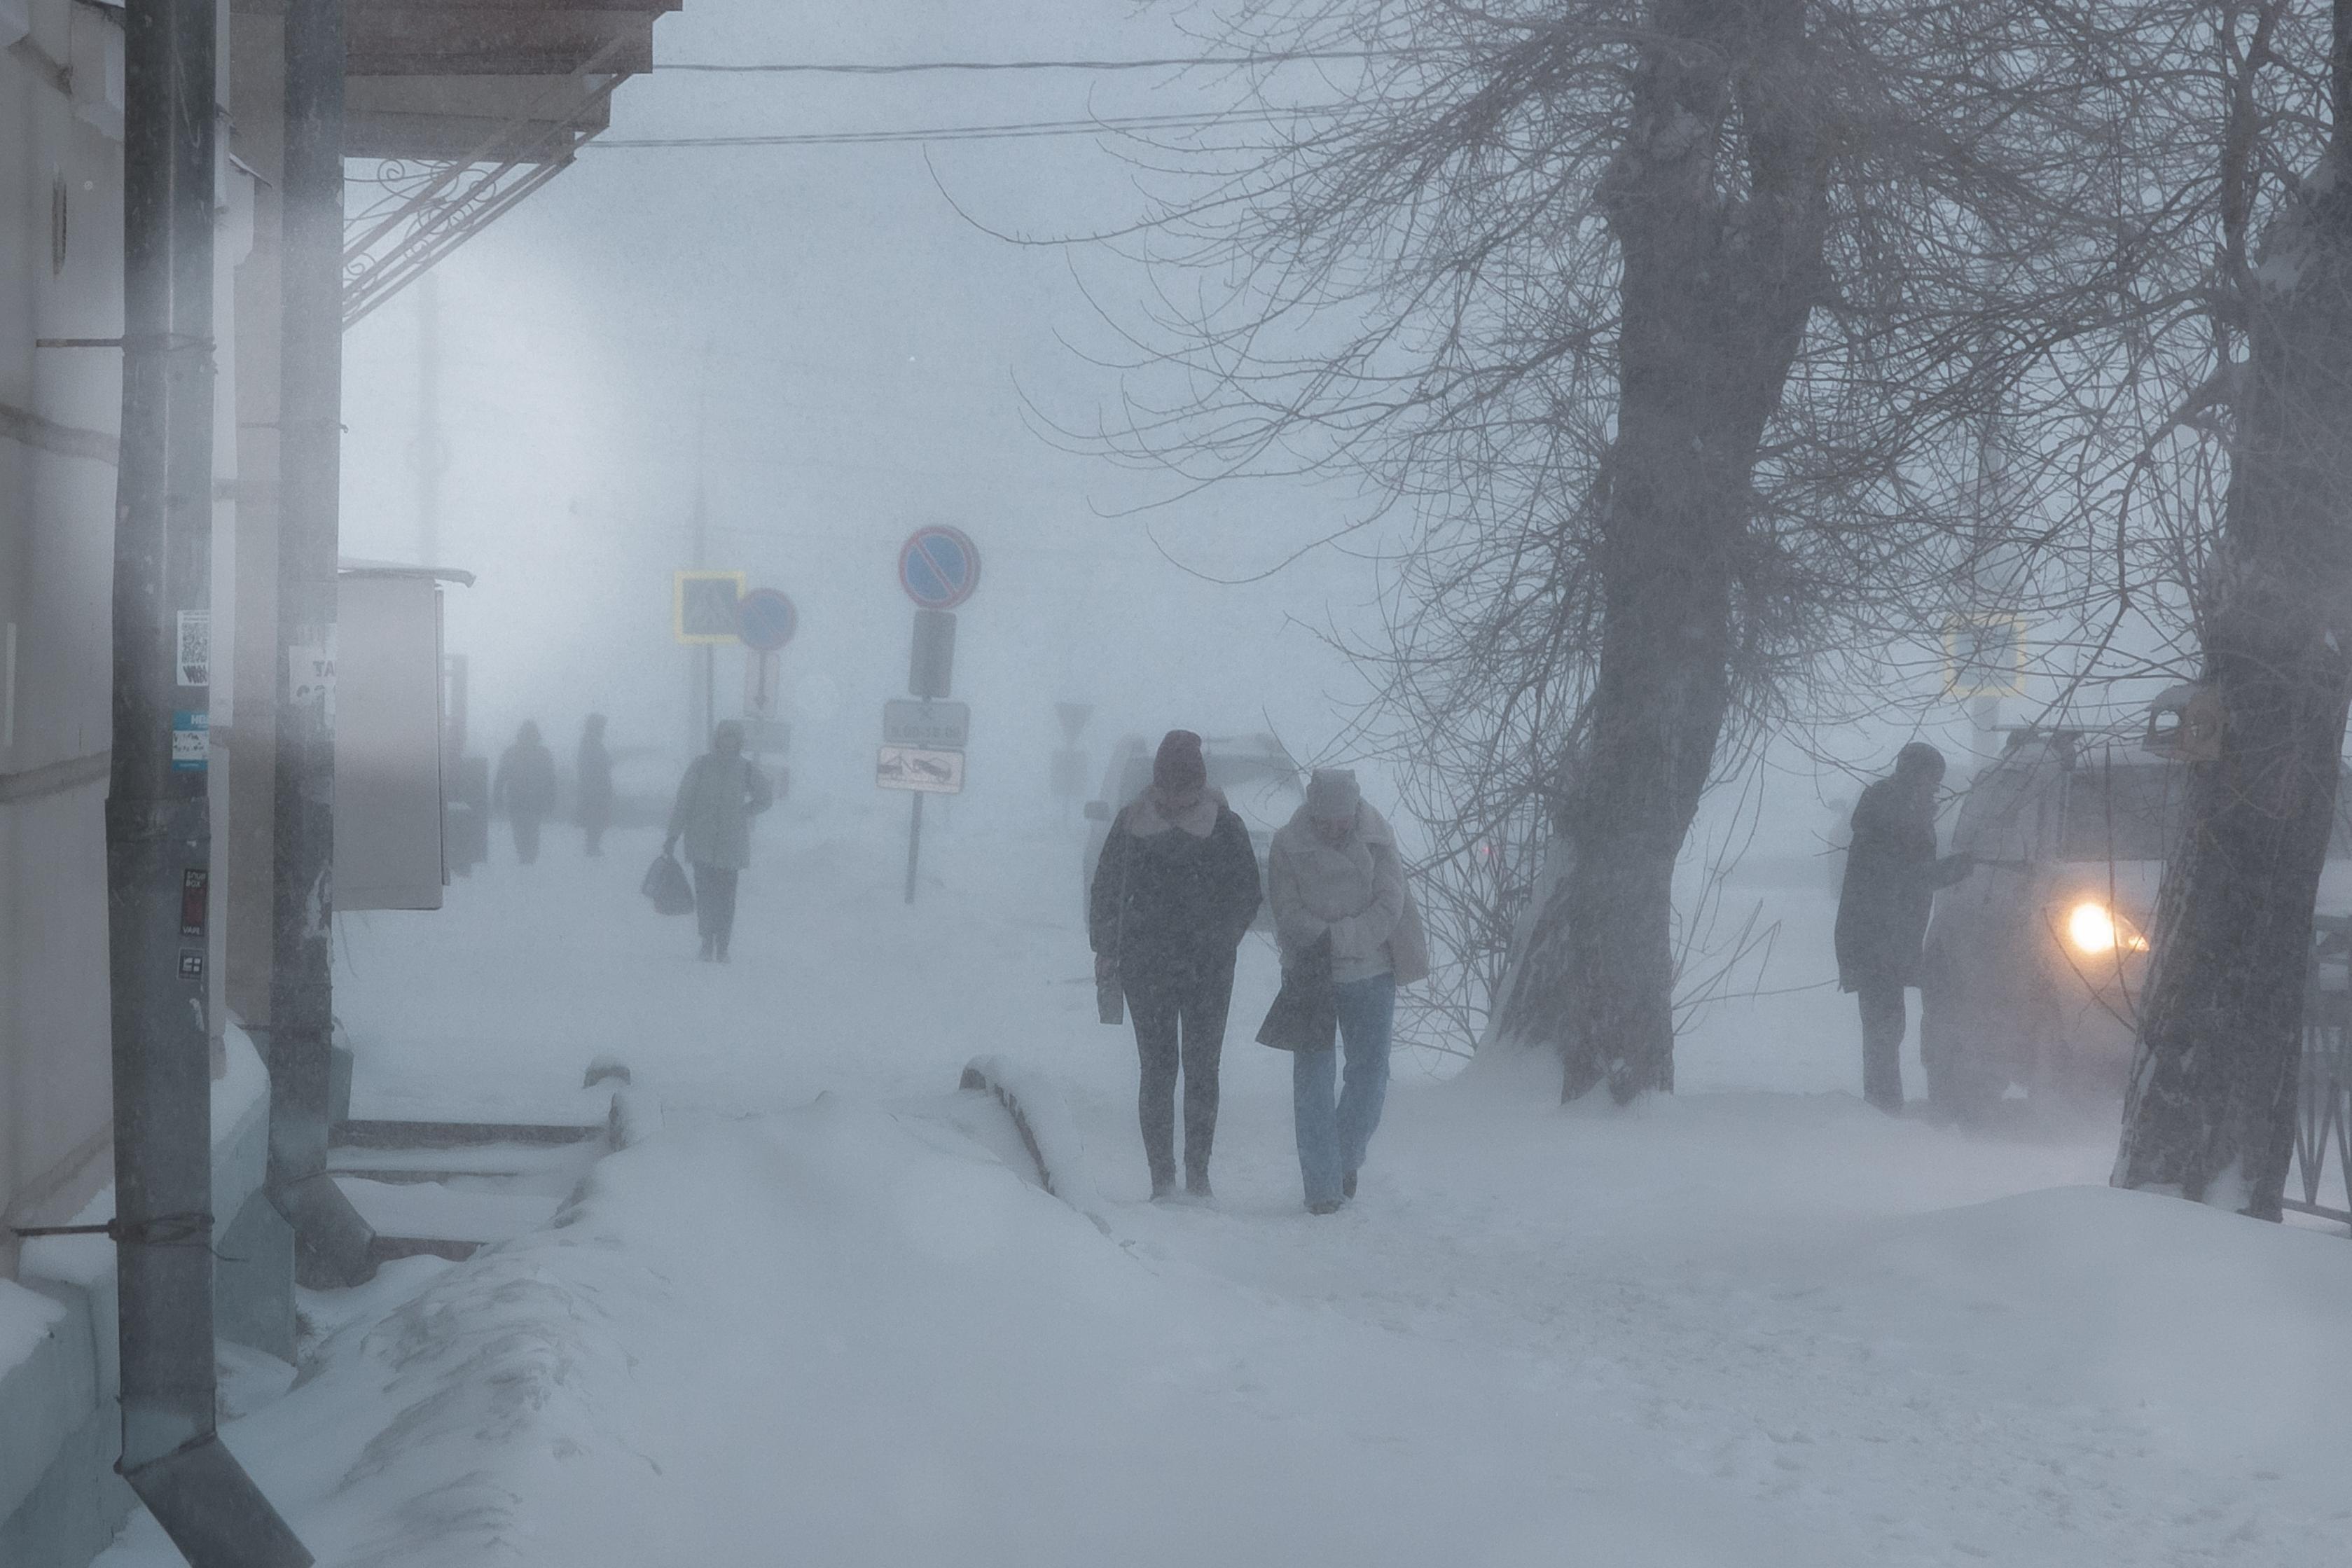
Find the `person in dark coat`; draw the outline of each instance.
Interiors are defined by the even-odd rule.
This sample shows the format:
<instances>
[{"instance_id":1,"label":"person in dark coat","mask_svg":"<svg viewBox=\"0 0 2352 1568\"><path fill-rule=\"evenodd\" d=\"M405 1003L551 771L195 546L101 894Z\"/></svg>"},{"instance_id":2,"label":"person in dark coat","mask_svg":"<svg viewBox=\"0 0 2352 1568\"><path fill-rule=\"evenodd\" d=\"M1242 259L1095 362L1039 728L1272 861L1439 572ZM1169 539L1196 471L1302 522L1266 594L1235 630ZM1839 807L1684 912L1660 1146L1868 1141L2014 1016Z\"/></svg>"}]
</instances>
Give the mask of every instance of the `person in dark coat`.
<instances>
[{"instance_id":1,"label":"person in dark coat","mask_svg":"<svg viewBox=\"0 0 2352 1568\"><path fill-rule=\"evenodd\" d=\"M1863 1031L1864 1095L1870 1103L1891 1113L1900 1113L1904 1102L1899 1050L1907 1026L1904 988L1917 984L1934 892L1967 877L1975 863L1966 852L1937 859L1935 824L1936 797L1946 769L1942 753L1926 742L1912 742L1898 752L1894 773L1864 789L1853 814L1834 936L1841 989L1857 994Z\"/></svg>"},{"instance_id":2,"label":"person in dark coat","mask_svg":"<svg viewBox=\"0 0 2352 1568\"><path fill-rule=\"evenodd\" d=\"M520 725L516 740L501 754L493 786L493 805L503 807L509 817L519 863L533 864L539 852L541 821L556 809L557 778L553 758L534 721Z\"/></svg>"},{"instance_id":3,"label":"person in dark coat","mask_svg":"<svg viewBox=\"0 0 2352 1568\"><path fill-rule=\"evenodd\" d=\"M682 841L693 873L701 960L728 963L740 873L749 863L750 820L772 806L773 791L764 774L742 755L743 733L740 724L730 720L715 726L710 751L691 762L677 791L663 852L673 853Z\"/></svg>"},{"instance_id":4,"label":"person in dark coat","mask_svg":"<svg viewBox=\"0 0 2352 1568\"><path fill-rule=\"evenodd\" d=\"M591 714L584 722L575 760L575 805L578 823L583 831L585 854L592 857L601 856L601 840L611 820L613 791L612 759L604 741L607 720L604 715Z\"/></svg>"},{"instance_id":5,"label":"person in dark coat","mask_svg":"<svg viewBox=\"0 0 2352 1568\"><path fill-rule=\"evenodd\" d=\"M1255 855L1244 823L1209 783L1199 736L1180 729L1167 734L1156 754L1151 787L1119 813L1106 839L1090 891L1089 927L1099 982L1122 988L1132 1019L1140 1065L1139 1117L1155 1200L1175 1193L1174 1104L1180 1065L1183 1081L1186 1191L1196 1199L1210 1197L1209 1166L1219 1102L1219 1070L1238 946L1259 906L1262 886Z\"/></svg>"}]
</instances>

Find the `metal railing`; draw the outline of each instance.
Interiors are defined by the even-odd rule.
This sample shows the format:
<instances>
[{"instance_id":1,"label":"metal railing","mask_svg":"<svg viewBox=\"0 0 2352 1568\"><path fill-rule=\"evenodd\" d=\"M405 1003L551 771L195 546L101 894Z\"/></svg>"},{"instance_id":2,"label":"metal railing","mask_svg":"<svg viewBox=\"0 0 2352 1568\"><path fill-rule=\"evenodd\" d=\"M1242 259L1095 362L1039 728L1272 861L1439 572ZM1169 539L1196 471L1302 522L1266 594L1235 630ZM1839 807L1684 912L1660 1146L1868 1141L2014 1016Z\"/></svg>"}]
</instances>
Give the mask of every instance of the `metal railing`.
<instances>
[{"instance_id":1,"label":"metal railing","mask_svg":"<svg viewBox=\"0 0 2352 1568\"><path fill-rule=\"evenodd\" d=\"M2351 998L2339 992L2314 995L2306 1015L2294 1144L2294 1155L2283 1207L2352 1225L2352 1016ZM2322 1197L2335 1197L2327 1175L2331 1155L2343 1207L2322 1202Z\"/></svg>"}]
</instances>

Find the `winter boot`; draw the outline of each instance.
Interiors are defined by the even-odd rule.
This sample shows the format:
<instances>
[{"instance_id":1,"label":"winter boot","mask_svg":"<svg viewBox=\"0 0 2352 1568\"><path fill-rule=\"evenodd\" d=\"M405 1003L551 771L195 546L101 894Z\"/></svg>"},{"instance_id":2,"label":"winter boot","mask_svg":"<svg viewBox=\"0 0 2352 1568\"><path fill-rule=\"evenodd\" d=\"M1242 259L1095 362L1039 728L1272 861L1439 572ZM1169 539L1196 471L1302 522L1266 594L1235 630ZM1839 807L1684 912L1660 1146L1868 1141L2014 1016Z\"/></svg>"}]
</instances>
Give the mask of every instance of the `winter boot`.
<instances>
[{"instance_id":1,"label":"winter boot","mask_svg":"<svg viewBox=\"0 0 2352 1568\"><path fill-rule=\"evenodd\" d=\"M708 962L713 960L715 952L715 939L707 936L701 938L698 953L698 960Z\"/></svg>"},{"instance_id":2,"label":"winter boot","mask_svg":"<svg viewBox=\"0 0 2352 1568\"><path fill-rule=\"evenodd\" d=\"M1337 1212L1342 1205L1337 1200L1328 1200L1318 1203L1311 1203L1307 1206L1309 1213L1316 1216L1328 1216Z\"/></svg>"}]
</instances>

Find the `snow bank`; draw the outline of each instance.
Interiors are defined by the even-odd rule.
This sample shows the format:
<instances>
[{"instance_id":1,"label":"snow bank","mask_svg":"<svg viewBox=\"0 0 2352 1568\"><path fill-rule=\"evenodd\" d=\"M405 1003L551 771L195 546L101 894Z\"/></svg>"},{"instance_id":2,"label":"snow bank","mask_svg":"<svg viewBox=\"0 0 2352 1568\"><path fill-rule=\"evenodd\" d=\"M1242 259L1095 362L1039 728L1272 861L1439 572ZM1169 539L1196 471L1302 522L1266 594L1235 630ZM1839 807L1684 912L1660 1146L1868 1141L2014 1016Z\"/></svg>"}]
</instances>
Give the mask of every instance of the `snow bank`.
<instances>
[{"instance_id":1,"label":"snow bank","mask_svg":"<svg viewBox=\"0 0 2352 1568\"><path fill-rule=\"evenodd\" d=\"M1713 1568L1738 1562L1858 1563L1832 1539L1800 1543L1758 1511L1697 1499L1637 1434L1590 1423L1545 1369L1400 1336L1144 1261L998 1164L942 1151L881 1112L831 1096L802 1112L753 1122L687 1126L601 1163L567 1225L435 1274L380 1326L331 1339L315 1373L279 1403L232 1425L226 1436L323 1561L344 1565L598 1564L1055 1565L1577 1563ZM110 1568L169 1564L169 1547L143 1518L105 1560Z\"/></svg>"}]
</instances>

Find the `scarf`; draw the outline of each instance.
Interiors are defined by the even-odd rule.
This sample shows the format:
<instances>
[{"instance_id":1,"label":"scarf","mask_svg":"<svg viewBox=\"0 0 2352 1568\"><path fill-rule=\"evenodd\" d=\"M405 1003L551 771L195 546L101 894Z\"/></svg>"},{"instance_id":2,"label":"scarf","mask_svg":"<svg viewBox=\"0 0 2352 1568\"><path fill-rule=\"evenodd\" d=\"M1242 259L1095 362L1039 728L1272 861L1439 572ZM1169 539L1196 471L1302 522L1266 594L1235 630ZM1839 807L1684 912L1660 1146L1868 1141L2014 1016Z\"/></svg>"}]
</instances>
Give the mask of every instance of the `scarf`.
<instances>
[{"instance_id":1,"label":"scarf","mask_svg":"<svg viewBox=\"0 0 2352 1568\"><path fill-rule=\"evenodd\" d=\"M1199 840L1210 837L1226 803L1223 794L1213 787L1203 788L1189 810L1171 814L1167 809L1165 797L1158 786L1148 788L1130 809L1129 830L1139 837L1149 837L1174 829L1185 832Z\"/></svg>"}]
</instances>

